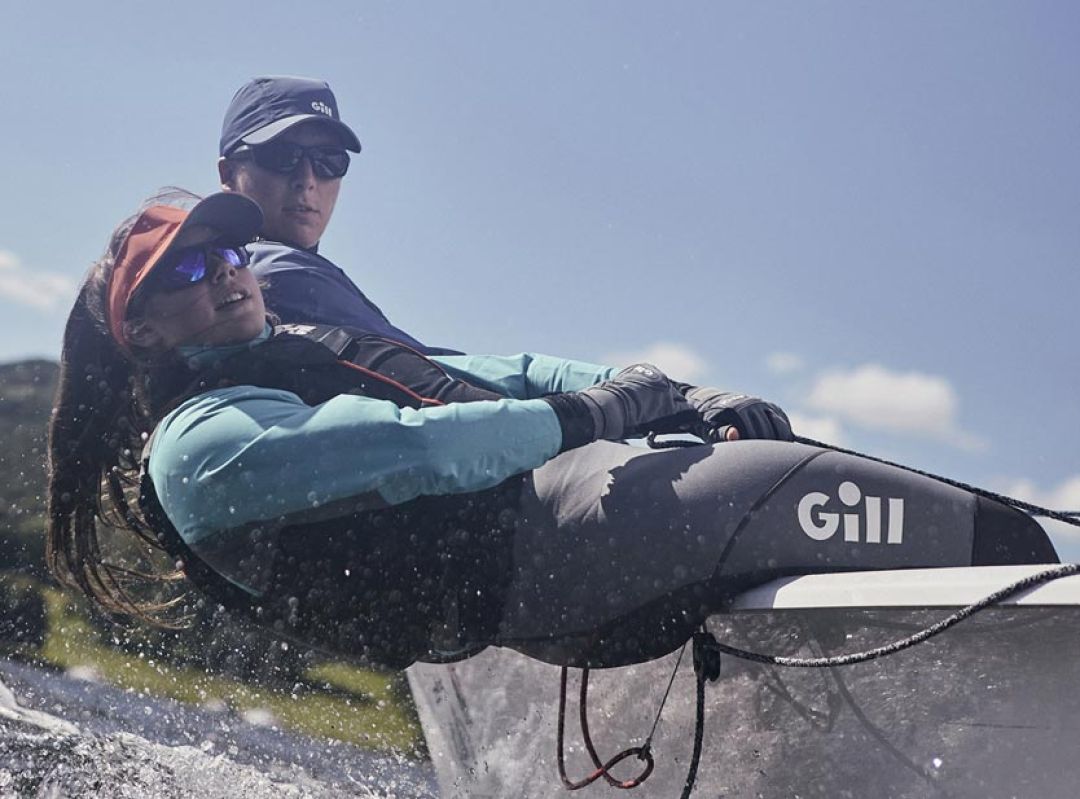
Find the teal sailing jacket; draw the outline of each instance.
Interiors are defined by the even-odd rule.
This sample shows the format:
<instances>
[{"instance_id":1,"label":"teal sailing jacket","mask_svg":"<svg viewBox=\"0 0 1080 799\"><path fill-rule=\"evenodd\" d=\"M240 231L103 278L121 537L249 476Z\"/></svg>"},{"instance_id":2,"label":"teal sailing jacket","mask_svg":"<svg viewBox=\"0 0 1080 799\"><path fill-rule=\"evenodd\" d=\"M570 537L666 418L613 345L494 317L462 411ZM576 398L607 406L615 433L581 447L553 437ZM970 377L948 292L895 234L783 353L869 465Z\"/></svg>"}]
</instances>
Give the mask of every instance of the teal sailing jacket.
<instances>
[{"instance_id":1,"label":"teal sailing jacket","mask_svg":"<svg viewBox=\"0 0 1080 799\"><path fill-rule=\"evenodd\" d=\"M454 355L431 358L452 376L497 393L505 399L414 408L400 407L391 401L343 393L317 405L308 405L294 392L253 385L234 385L210 390L184 400L157 425L147 468L163 510L183 539L191 545L248 525L324 508L354 497L358 504L398 505L418 497L476 492L496 485L509 477L538 467L557 454L561 445L561 428L549 404L536 398L551 393L579 390L611 377L616 369L530 353L513 356ZM196 357L204 363L237 352L234 347L202 351Z\"/></svg>"}]
</instances>

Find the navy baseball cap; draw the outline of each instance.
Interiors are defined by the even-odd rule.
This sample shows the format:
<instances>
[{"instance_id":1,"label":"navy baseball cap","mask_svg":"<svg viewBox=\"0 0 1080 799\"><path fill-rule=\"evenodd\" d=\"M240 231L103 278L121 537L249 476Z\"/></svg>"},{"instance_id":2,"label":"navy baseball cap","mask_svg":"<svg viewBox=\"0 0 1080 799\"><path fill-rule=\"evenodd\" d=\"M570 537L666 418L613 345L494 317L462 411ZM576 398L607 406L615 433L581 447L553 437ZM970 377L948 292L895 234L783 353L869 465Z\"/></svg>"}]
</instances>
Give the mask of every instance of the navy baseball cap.
<instances>
[{"instance_id":1,"label":"navy baseball cap","mask_svg":"<svg viewBox=\"0 0 1080 799\"><path fill-rule=\"evenodd\" d=\"M296 125L309 120L319 120L334 128L340 134L344 148L356 152L362 149L355 133L341 121L335 96L326 82L307 78L283 76L265 76L252 79L237 91L225 114L219 148L220 155L225 156L241 144L257 145L268 142Z\"/></svg>"}]
</instances>

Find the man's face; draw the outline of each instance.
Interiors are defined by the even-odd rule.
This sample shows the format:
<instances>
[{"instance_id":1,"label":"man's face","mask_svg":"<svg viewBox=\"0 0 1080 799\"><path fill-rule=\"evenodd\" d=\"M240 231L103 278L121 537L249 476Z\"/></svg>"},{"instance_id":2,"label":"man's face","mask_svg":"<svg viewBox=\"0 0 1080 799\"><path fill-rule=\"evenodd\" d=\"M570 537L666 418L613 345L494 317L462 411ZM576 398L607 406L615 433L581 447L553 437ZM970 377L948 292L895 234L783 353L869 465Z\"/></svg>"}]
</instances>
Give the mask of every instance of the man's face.
<instances>
[{"instance_id":1,"label":"man's face","mask_svg":"<svg viewBox=\"0 0 1080 799\"><path fill-rule=\"evenodd\" d=\"M341 182L340 178L326 179L316 176L308 159L303 157L292 173L285 175L260 167L252 160L219 160L219 171L224 191L237 191L255 201L264 213L264 224L261 232L264 238L293 244L307 249L317 244L329 222L335 206ZM334 131L316 121L302 123L280 135L276 141L285 141L303 146L340 145L340 140Z\"/></svg>"}]
</instances>

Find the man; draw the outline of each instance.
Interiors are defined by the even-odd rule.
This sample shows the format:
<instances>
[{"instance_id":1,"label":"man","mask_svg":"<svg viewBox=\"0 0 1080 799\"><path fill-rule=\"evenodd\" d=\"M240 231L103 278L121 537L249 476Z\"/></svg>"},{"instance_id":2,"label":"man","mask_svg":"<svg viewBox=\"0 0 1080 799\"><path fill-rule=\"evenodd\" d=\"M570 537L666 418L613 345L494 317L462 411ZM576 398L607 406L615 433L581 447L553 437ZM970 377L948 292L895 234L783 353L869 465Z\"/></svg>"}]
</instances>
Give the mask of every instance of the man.
<instances>
[{"instance_id":1,"label":"man","mask_svg":"<svg viewBox=\"0 0 1080 799\"><path fill-rule=\"evenodd\" d=\"M220 142L218 168L222 189L244 194L259 204L265 216L262 239L251 246L252 270L266 285L264 292L269 307L285 322L346 326L382 335L429 354L452 352L426 346L393 324L341 269L317 251L320 238L330 222L343 178L350 164L349 152L359 152L362 147L355 133L341 121L335 96L326 82L298 77L258 77L239 88L225 115Z\"/></svg>"},{"instance_id":2,"label":"man","mask_svg":"<svg viewBox=\"0 0 1080 799\"><path fill-rule=\"evenodd\" d=\"M270 76L253 79L239 89L226 112L220 142L218 166L222 189L242 193L261 205L264 216L262 239L250 245L252 270L266 285L263 292L268 306L286 323L305 323L345 327L390 338L429 355L461 355L451 350L428 347L391 323L339 267L318 253L318 243L331 218L341 185L350 163L349 152L360 152L361 146L356 134L340 119L336 98L326 82L298 77ZM675 384L705 421L714 442L744 438L792 439L792 433L786 416L779 407L754 397L714 389ZM456 363L451 359L442 363L452 371Z\"/></svg>"}]
</instances>

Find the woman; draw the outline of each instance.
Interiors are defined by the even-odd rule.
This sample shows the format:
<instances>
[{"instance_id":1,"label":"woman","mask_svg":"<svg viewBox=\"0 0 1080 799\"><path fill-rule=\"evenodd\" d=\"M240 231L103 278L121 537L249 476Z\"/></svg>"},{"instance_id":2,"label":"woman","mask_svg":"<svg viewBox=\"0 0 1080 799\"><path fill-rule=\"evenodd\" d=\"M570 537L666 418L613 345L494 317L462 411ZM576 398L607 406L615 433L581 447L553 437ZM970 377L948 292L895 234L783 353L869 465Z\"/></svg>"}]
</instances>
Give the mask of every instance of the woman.
<instances>
[{"instance_id":1,"label":"woman","mask_svg":"<svg viewBox=\"0 0 1080 799\"><path fill-rule=\"evenodd\" d=\"M614 665L657 656L675 647L734 591L780 573L1053 560L1053 550L1039 528L1011 510L905 472L814 447L763 440L653 451L614 442L644 430L690 429L712 439L791 437L782 410L754 398L673 384L652 367L608 368L539 356L450 356L429 359L389 339L318 326L271 327L243 248L260 227L259 208L238 194L217 194L202 200L178 194L157 197L115 231L108 250L87 277L67 324L57 405L51 422L48 557L52 571L109 610L162 620L169 603L139 598L136 578L171 579L176 574L122 568L106 559L103 533L110 526L172 556L201 591L278 632L312 645L390 665L462 656L494 643L564 664Z\"/></svg>"}]
</instances>

